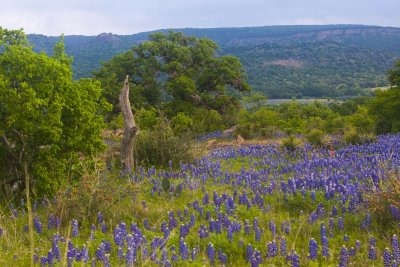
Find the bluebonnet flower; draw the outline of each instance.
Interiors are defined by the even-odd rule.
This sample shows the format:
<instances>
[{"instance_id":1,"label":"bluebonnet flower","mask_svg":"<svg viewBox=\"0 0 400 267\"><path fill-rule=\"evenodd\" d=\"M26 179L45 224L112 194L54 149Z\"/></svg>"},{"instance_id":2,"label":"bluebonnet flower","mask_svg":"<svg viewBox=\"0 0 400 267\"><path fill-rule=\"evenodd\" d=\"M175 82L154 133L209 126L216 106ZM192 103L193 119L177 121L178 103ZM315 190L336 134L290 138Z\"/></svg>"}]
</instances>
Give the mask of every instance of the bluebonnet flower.
<instances>
[{"instance_id":1,"label":"bluebonnet flower","mask_svg":"<svg viewBox=\"0 0 400 267\"><path fill-rule=\"evenodd\" d=\"M135 248L128 247L126 253L125 257L125 261L127 266L132 266L135 262L135 260L133 250Z\"/></svg>"},{"instance_id":2,"label":"bluebonnet flower","mask_svg":"<svg viewBox=\"0 0 400 267\"><path fill-rule=\"evenodd\" d=\"M214 247L212 243L208 243L207 248L207 255L209 259L211 264L213 265L214 263L215 251Z\"/></svg>"},{"instance_id":3,"label":"bluebonnet flower","mask_svg":"<svg viewBox=\"0 0 400 267\"><path fill-rule=\"evenodd\" d=\"M316 241L315 242L314 238L311 238L309 242L309 255L310 259L315 260L317 258L318 254L318 245Z\"/></svg>"},{"instance_id":4,"label":"bluebonnet flower","mask_svg":"<svg viewBox=\"0 0 400 267\"><path fill-rule=\"evenodd\" d=\"M226 264L227 262L227 255L220 249L218 252L218 257L219 261L223 264Z\"/></svg>"},{"instance_id":5,"label":"bluebonnet flower","mask_svg":"<svg viewBox=\"0 0 400 267\"><path fill-rule=\"evenodd\" d=\"M74 237L78 236L79 231L78 228L78 224L77 220L73 219L72 222L72 237Z\"/></svg>"},{"instance_id":6,"label":"bluebonnet flower","mask_svg":"<svg viewBox=\"0 0 400 267\"><path fill-rule=\"evenodd\" d=\"M249 261L250 261L251 258L253 254L253 248L251 244L248 244L246 247L246 260Z\"/></svg>"},{"instance_id":7,"label":"bluebonnet flower","mask_svg":"<svg viewBox=\"0 0 400 267\"><path fill-rule=\"evenodd\" d=\"M368 254L368 258L371 260L376 260L377 258L376 252L376 248L374 246L370 245L369 247Z\"/></svg>"},{"instance_id":8,"label":"bluebonnet flower","mask_svg":"<svg viewBox=\"0 0 400 267\"><path fill-rule=\"evenodd\" d=\"M280 245L280 255L282 256L286 256L287 252L287 242L285 237L283 236L282 235L280 242L281 242Z\"/></svg>"},{"instance_id":9,"label":"bluebonnet flower","mask_svg":"<svg viewBox=\"0 0 400 267\"><path fill-rule=\"evenodd\" d=\"M52 250L48 251L47 257L48 265L50 266L54 265L52 251L50 251Z\"/></svg>"},{"instance_id":10,"label":"bluebonnet flower","mask_svg":"<svg viewBox=\"0 0 400 267\"><path fill-rule=\"evenodd\" d=\"M271 220L269 223L269 229L271 232L273 236L274 238L276 234L276 227L275 223Z\"/></svg>"},{"instance_id":11,"label":"bluebonnet flower","mask_svg":"<svg viewBox=\"0 0 400 267\"><path fill-rule=\"evenodd\" d=\"M347 234L345 234L343 238L344 242L348 242L349 240L349 238Z\"/></svg>"},{"instance_id":12,"label":"bluebonnet flower","mask_svg":"<svg viewBox=\"0 0 400 267\"><path fill-rule=\"evenodd\" d=\"M249 222L246 218L245 221L244 225L245 223L244 230L246 235L249 235L250 233L250 227Z\"/></svg>"},{"instance_id":13,"label":"bluebonnet flower","mask_svg":"<svg viewBox=\"0 0 400 267\"><path fill-rule=\"evenodd\" d=\"M163 248L161 251L161 262L165 263L164 264L169 261L168 256L168 252L166 248Z\"/></svg>"},{"instance_id":14,"label":"bluebonnet flower","mask_svg":"<svg viewBox=\"0 0 400 267\"><path fill-rule=\"evenodd\" d=\"M103 223L102 221L101 228L102 233L106 233L107 231L107 227L104 221Z\"/></svg>"},{"instance_id":15,"label":"bluebonnet flower","mask_svg":"<svg viewBox=\"0 0 400 267\"><path fill-rule=\"evenodd\" d=\"M48 258L46 256L42 256L40 259L40 266L46 266L48 262Z\"/></svg>"},{"instance_id":16,"label":"bluebonnet flower","mask_svg":"<svg viewBox=\"0 0 400 267\"><path fill-rule=\"evenodd\" d=\"M185 224L181 224L180 229L180 238L184 238L189 234L190 226L191 225Z\"/></svg>"},{"instance_id":17,"label":"bluebonnet flower","mask_svg":"<svg viewBox=\"0 0 400 267\"><path fill-rule=\"evenodd\" d=\"M376 246L376 240L372 235L369 239L369 245L372 246Z\"/></svg>"},{"instance_id":18,"label":"bluebonnet flower","mask_svg":"<svg viewBox=\"0 0 400 267\"><path fill-rule=\"evenodd\" d=\"M389 209L394 219L399 220L400 220L400 209L395 206L396 205L391 204L389 207Z\"/></svg>"},{"instance_id":19,"label":"bluebonnet flower","mask_svg":"<svg viewBox=\"0 0 400 267\"><path fill-rule=\"evenodd\" d=\"M258 265L262 264L262 260L261 253L256 249L255 249L253 254L250 260L251 264L252 267L258 267Z\"/></svg>"},{"instance_id":20,"label":"bluebonnet flower","mask_svg":"<svg viewBox=\"0 0 400 267\"><path fill-rule=\"evenodd\" d=\"M183 240L183 238L180 239L179 249L179 253L182 259L183 260L187 260L189 257L189 249L186 244Z\"/></svg>"},{"instance_id":21,"label":"bluebonnet flower","mask_svg":"<svg viewBox=\"0 0 400 267\"><path fill-rule=\"evenodd\" d=\"M96 256L97 260L101 261L102 263L105 259L105 247L103 243L100 243L100 244L96 251Z\"/></svg>"},{"instance_id":22,"label":"bluebonnet flower","mask_svg":"<svg viewBox=\"0 0 400 267\"><path fill-rule=\"evenodd\" d=\"M335 223L333 218L329 218L328 226L330 230L333 230L335 226Z\"/></svg>"},{"instance_id":23,"label":"bluebonnet flower","mask_svg":"<svg viewBox=\"0 0 400 267\"><path fill-rule=\"evenodd\" d=\"M227 236L228 239L231 243L233 238L233 233L234 229L232 225L231 224L228 228L227 235Z\"/></svg>"},{"instance_id":24,"label":"bluebonnet flower","mask_svg":"<svg viewBox=\"0 0 400 267\"><path fill-rule=\"evenodd\" d=\"M329 256L329 246L328 248L329 244L328 239L326 236L322 236L322 256L327 257Z\"/></svg>"},{"instance_id":25,"label":"bluebonnet flower","mask_svg":"<svg viewBox=\"0 0 400 267\"><path fill-rule=\"evenodd\" d=\"M400 263L400 248L398 238L396 234L395 233L392 237L391 242L391 246L393 258L393 260L397 261L397 263Z\"/></svg>"},{"instance_id":26,"label":"bluebonnet flower","mask_svg":"<svg viewBox=\"0 0 400 267\"><path fill-rule=\"evenodd\" d=\"M59 261L61 260L61 255L57 240L53 237L52 244L51 253L52 251L52 256Z\"/></svg>"},{"instance_id":27,"label":"bluebonnet flower","mask_svg":"<svg viewBox=\"0 0 400 267\"><path fill-rule=\"evenodd\" d=\"M348 266L349 258L348 252L346 247L344 246L342 246L340 250L339 263L339 267L346 267Z\"/></svg>"},{"instance_id":28,"label":"bluebonnet flower","mask_svg":"<svg viewBox=\"0 0 400 267\"><path fill-rule=\"evenodd\" d=\"M194 261L197 259L197 250L198 249L194 248L192 250L191 256L191 260Z\"/></svg>"},{"instance_id":29,"label":"bluebonnet flower","mask_svg":"<svg viewBox=\"0 0 400 267\"><path fill-rule=\"evenodd\" d=\"M321 223L320 228L320 232L321 238L324 236L326 236L326 232L327 234L326 229L326 228L324 223Z\"/></svg>"},{"instance_id":30,"label":"bluebonnet flower","mask_svg":"<svg viewBox=\"0 0 400 267\"><path fill-rule=\"evenodd\" d=\"M169 220L169 229L171 230L176 227L177 227L178 223L174 216L174 214L171 210L168 214Z\"/></svg>"},{"instance_id":31,"label":"bluebonnet flower","mask_svg":"<svg viewBox=\"0 0 400 267\"><path fill-rule=\"evenodd\" d=\"M255 239L256 241L260 241L261 239L261 230L257 227L254 229L255 233Z\"/></svg>"},{"instance_id":32,"label":"bluebonnet flower","mask_svg":"<svg viewBox=\"0 0 400 267\"><path fill-rule=\"evenodd\" d=\"M390 249L386 247L384 250L383 256L384 266L385 267L390 267L391 265L391 255L389 250Z\"/></svg>"},{"instance_id":33,"label":"bluebonnet flower","mask_svg":"<svg viewBox=\"0 0 400 267\"><path fill-rule=\"evenodd\" d=\"M294 252L292 256L292 262L291 267L299 267L300 265L300 259L298 254L296 253L298 252Z\"/></svg>"},{"instance_id":34,"label":"bluebonnet flower","mask_svg":"<svg viewBox=\"0 0 400 267\"><path fill-rule=\"evenodd\" d=\"M34 226L36 230L37 233L40 234L42 233L42 226L37 216L35 216L34 221Z\"/></svg>"},{"instance_id":35,"label":"bluebonnet flower","mask_svg":"<svg viewBox=\"0 0 400 267\"><path fill-rule=\"evenodd\" d=\"M49 231L50 229L55 228L55 218L53 214L50 214L50 215L48 219L48 225L47 227Z\"/></svg>"},{"instance_id":36,"label":"bluebonnet flower","mask_svg":"<svg viewBox=\"0 0 400 267\"><path fill-rule=\"evenodd\" d=\"M359 250L361 249L361 244L360 240L356 240L355 246L356 244L356 249Z\"/></svg>"},{"instance_id":37,"label":"bluebonnet flower","mask_svg":"<svg viewBox=\"0 0 400 267\"><path fill-rule=\"evenodd\" d=\"M354 256L356 255L356 249L353 247L352 246L349 250L349 256L353 257Z\"/></svg>"},{"instance_id":38,"label":"bluebonnet flower","mask_svg":"<svg viewBox=\"0 0 400 267\"><path fill-rule=\"evenodd\" d=\"M338 226L339 230L343 230L344 228L344 221L342 217L339 217L338 220Z\"/></svg>"},{"instance_id":39,"label":"bluebonnet flower","mask_svg":"<svg viewBox=\"0 0 400 267\"><path fill-rule=\"evenodd\" d=\"M98 224L103 223L103 217L101 212L98 212L97 217L97 222L100 223Z\"/></svg>"},{"instance_id":40,"label":"bluebonnet flower","mask_svg":"<svg viewBox=\"0 0 400 267\"><path fill-rule=\"evenodd\" d=\"M276 241L274 240L275 241L269 242L267 244L267 253L266 257L268 258L272 257L276 257L278 254L278 246Z\"/></svg>"}]
</instances>

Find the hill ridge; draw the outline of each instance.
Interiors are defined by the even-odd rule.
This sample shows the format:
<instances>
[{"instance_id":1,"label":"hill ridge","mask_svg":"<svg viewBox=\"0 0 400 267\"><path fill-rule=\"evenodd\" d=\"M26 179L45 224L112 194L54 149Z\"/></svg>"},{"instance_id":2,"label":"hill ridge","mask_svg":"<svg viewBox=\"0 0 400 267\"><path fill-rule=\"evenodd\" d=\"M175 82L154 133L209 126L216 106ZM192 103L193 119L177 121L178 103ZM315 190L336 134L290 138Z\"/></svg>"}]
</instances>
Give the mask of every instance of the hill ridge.
<instances>
[{"instance_id":1,"label":"hill ridge","mask_svg":"<svg viewBox=\"0 0 400 267\"><path fill-rule=\"evenodd\" d=\"M231 54L239 57L248 73L250 85L256 90L264 93L272 97L290 97L309 94L306 92L313 92L313 96L322 96L333 97L345 94L334 92L339 84L343 84L351 94L360 94L365 86L382 86L387 84L386 73L396 59L400 58L400 28L392 27L351 24L334 24L332 25L288 25L244 27L162 29L128 35L121 35L104 32L94 36L76 35L64 35L66 53L74 57L73 68L75 78L86 77L101 66L101 62L107 61L113 56L128 50L134 45L146 40L151 33L159 32L180 31L187 35L193 35L197 37L207 37L215 41L220 47L220 54ZM264 61L279 60L286 60L281 51L295 55L303 61L314 58L322 62L329 56L324 51L330 47L331 51L337 57L332 65L323 69L324 73L317 73L315 69L299 68L289 71L283 66L272 65L268 66L254 64L260 60ZM36 51L43 51L48 54L52 54L52 48L57 41L58 37L39 34L29 34L28 39ZM347 69L348 73L345 78L337 77L336 72L343 68ZM249 54L247 50L256 51L262 49L264 53ZM332 50L328 43L336 43L338 47ZM309 49L313 49L320 54L308 54ZM278 54L282 58L275 58ZM267 46L270 50L264 50ZM315 47L318 43L320 48ZM335 78L337 82L332 83Z\"/></svg>"}]
</instances>

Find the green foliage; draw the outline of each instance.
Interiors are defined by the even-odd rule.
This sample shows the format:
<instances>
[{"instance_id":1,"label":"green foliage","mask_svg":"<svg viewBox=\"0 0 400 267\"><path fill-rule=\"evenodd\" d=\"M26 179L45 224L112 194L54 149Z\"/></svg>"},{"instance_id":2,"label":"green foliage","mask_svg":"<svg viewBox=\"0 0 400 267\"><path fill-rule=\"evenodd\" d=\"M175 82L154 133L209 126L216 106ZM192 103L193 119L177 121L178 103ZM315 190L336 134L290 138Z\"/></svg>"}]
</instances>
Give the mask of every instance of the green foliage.
<instances>
[{"instance_id":1,"label":"green foliage","mask_svg":"<svg viewBox=\"0 0 400 267\"><path fill-rule=\"evenodd\" d=\"M306 139L308 143L315 147L320 147L324 145L324 133L322 130L314 128L315 129L311 129L306 135Z\"/></svg>"},{"instance_id":2,"label":"green foliage","mask_svg":"<svg viewBox=\"0 0 400 267\"><path fill-rule=\"evenodd\" d=\"M177 115L172 118L171 122L173 129L174 133L179 136L181 136L190 132L193 122L191 118L186 115L185 113L179 112Z\"/></svg>"},{"instance_id":3,"label":"green foliage","mask_svg":"<svg viewBox=\"0 0 400 267\"><path fill-rule=\"evenodd\" d=\"M353 127L354 127L357 132L361 134L365 134L373 132L374 128L374 122L366 107L358 106L357 111L353 114L349 116L346 117L346 121Z\"/></svg>"},{"instance_id":4,"label":"green foliage","mask_svg":"<svg viewBox=\"0 0 400 267\"><path fill-rule=\"evenodd\" d=\"M355 25L335 25L303 26L281 26L207 29L176 29L186 35L210 38L221 47L220 54L233 55L239 57L247 71L251 87L256 91L262 92L270 97L300 98L307 95L318 96L345 96L362 94L367 93L363 89L387 84L385 71L389 69L394 58L400 56L400 36L397 30L383 27ZM89 77L92 72L100 67L102 62L108 61L114 56L130 49L132 45L148 40L149 32L132 35L101 34L97 36L65 36L66 52L75 58L73 63L74 77ZM39 35L28 35L29 39L37 51L44 51L50 55L58 38ZM165 33L167 30L159 30Z\"/></svg>"},{"instance_id":5,"label":"green foliage","mask_svg":"<svg viewBox=\"0 0 400 267\"><path fill-rule=\"evenodd\" d=\"M4 100L0 105L0 136L2 143L0 147L3 164L0 164L1 182L1 187L13 186L22 187L23 175L22 165L26 162L29 167L29 172L32 177L33 192L37 194L51 194L64 183L79 176L79 161L89 158L104 147L99 134L104 125L102 115L110 107L101 97L101 90L99 82L89 79L73 81L71 67L64 59L69 59L65 56L61 56L62 50L59 58L50 58L44 54L35 54L29 46L10 43L13 45L5 45L5 50L0 56L0 99Z\"/></svg>"},{"instance_id":6,"label":"green foliage","mask_svg":"<svg viewBox=\"0 0 400 267\"><path fill-rule=\"evenodd\" d=\"M394 69L393 67L390 71L389 69L389 81L391 85L395 87L400 88L400 60L398 60L394 65Z\"/></svg>"},{"instance_id":7,"label":"green foliage","mask_svg":"<svg viewBox=\"0 0 400 267\"><path fill-rule=\"evenodd\" d=\"M375 138L374 134L370 133L362 133L358 131L355 127L349 126L348 126L345 131L344 133L344 137L343 137L346 144L353 144L353 145L366 143L370 143L374 141L375 141L376 138Z\"/></svg>"},{"instance_id":8,"label":"green foliage","mask_svg":"<svg viewBox=\"0 0 400 267\"><path fill-rule=\"evenodd\" d=\"M392 87L384 91L377 91L375 96L372 100L369 107L371 113L375 118L376 123L375 126L377 133L383 133L396 132L400 131L400 65L400 61L397 61L394 68L389 73L389 79L392 85Z\"/></svg>"},{"instance_id":9,"label":"green foliage","mask_svg":"<svg viewBox=\"0 0 400 267\"><path fill-rule=\"evenodd\" d=\"M277 118L278 114L270 108L266 107L260 107L253 112L246 110L242 109L238 114L238 121L239 125L236 129L236 134L240 135L246 139L257 137L263 137L270 136L274 134L274 129L277 124Z\"/></svg>"},{"instance_id":10,"label":"green foliage","mask_svg":"<svg viewBox=\"0 0 400 267\"><path fill-rule=\"evenodd\" d=\"M191 140L186 136L176 136L173 131L169 122L164 118L162 118L153 129L141 130L137 136L134 143L134 158L136 166L142 166L149 167L151 166L168 168L170 162L176 165L181 161L188 162L192 159L191 148Z\"/></svg>"},{"instance_id":11,"label":"green foliage","mask_svg":"<svg viewBox=\"0 0 400 267\"><path fill-rule=\"evenodd\" d=\"M282 142L282 147L290 151L294 151L300 144L301 143L300 140L293 135L289 135L289 136L283 139Z\"/></svg>"},{"instance_id":12,"label":"green foliage","mask_svg":"<svg viewBox=\"0 0 400 267\"><path fill-rule=\"evenodd\" d=\"M186 102L192 105L205 107L216 110L221 114L227 112L227 108L231 106L230 102L237 104L232 97L225 95L225 88L230 87L241 91L250 90L245 81L245 73L239 61L234 56L216 56L217 45L209 39L184 36L182 33L172 32L167 34L157 33L150 35L149 40L144 42L128 51L115 57L103 65L101 69L93 74L101 80L105 90L105 98L116 107L118 101L119 87L126 75L130 75L132 84L131 103L136 106L158 106L162 99L171 100L175 103Z\"/></svg>"},{"instance_id":13,"label":"green foliage","mask_svg":"<svg viewBox=\"0 0 400 267\"><path fill-rule=\"evenodd\" d=\"M146 109L142 108L137 110L135 110L135 121L138 123L139 129L146 130L151 130L155 128L159 122L160 118L156 109L152 107L150 107Z\"/></svg>"},{"instance_id":14,"label":"green foliage","mask_svg":"<svg viewBox=\"0 0 400 267\"><path fill-rule=\"evenodd\" d=\"M296 98L305 96L322 97L333 97L370 94L365 88L373 88L387 85L386 72L394 61L391 54L380 51L333 42L316 40L313 42L278 42L274 43L233 46L227 47L223 52L227 54L233 54L240 59L248 74L250 84L254 90L264 94L271 98Z\"/></svg>"},{"instance_id":15,"label":"green foliage","mask_svg":"<svg viewBox=\"0 0 400 267\"><path fill-rule=\"evenodd\" d=\"M0 48L5 45L20 45L27 46L28 42L27 38L22 29L18 30L10 30L3 28L0 25Z\"/></svg>"}]
</instances>

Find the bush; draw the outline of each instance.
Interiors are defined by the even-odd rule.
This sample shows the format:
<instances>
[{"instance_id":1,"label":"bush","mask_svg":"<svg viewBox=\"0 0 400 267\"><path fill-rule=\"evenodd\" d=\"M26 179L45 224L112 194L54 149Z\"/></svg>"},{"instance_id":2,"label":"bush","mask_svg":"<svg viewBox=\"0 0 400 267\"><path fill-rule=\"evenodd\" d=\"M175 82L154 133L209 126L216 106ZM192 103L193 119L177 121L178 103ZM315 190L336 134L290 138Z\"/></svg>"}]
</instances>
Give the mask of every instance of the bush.
<instances>
[{"instance_id":1,"label":"bush","mask_svg":"<svg viewBox=\"0 0 400 267\"><path fill-rule=\"evenodd\" d=\"M182 161L186 162L191 161L192 157L191 150L191 142L190 137L186 135L176 136L171 127L169 122L165 119L161 119L154 129L149 129L140 131L134 143L134 158L136 166L140 166L149 167L153 166L158 167L168 167L171 161L176 166Z\"/></svg>"},{"instance_id":2,"label":"bush","mask_svg":"<svg viewBox=\"0 0 400 267\"><path fill-rule=\"evenodd\" d=\"M174 133L179 136L185 135L190 133L193 122L191 118L186 115L185 113L180 112L175 116L173 117L171 121L173 128Z\"/></svg>"},{"instance_id":3,"label":"bush","mask_svg":"<svg viewBox=\"0 0 400 267\"><path fill-rule=\"evenodd\" d=\"M365 133L363 134L359 132L353 127L348 127L344 134L344 140L346 144L354 144L352 145L367 143L375 142L376 138L373 134L369 134Z\"/></svg>"},{"instance_id":4,"label":"bush","mask_svg":"<svg viewBox=\"0 0 400 267\"><path fill-rule=\"evenodd\" d=\"M245 122L247 123L240 124L235 130L235 135L239 135L243 137L245 139L249 139L252 137L254 137L254 125L251 123L249 122Z\"/></svg>"},{"instance_id":5,"label":"bush","mask_svg":"<svg viewBox=\"0 0 400 267\"><path fill-rule=\"evenodd\" d=\"M306 139L308 143L314 147L320 147L324 145L324 132L321 130L317 129L313 128L315 129L311 129L306 135Z\"/></svg>"},{"instance_id":6,"label":"bush","mask_svg":"<svg viewBox=\"0 0 400 267\"><path fill-rule=\"evenodd\" d=\"M289 135L288 137L282 140L282 147L290 151L294 151L300 144L300 140L298 139L293 135Z\"/></svg>"}]
</instances>

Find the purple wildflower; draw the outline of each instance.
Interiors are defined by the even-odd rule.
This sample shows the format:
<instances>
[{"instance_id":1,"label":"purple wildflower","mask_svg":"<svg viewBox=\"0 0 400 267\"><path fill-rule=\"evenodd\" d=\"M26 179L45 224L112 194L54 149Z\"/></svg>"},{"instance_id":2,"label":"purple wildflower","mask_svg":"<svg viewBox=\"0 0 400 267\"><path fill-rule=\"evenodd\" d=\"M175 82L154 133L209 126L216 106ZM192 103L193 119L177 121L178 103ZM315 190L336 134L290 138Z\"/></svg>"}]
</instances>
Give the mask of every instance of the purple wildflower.
<instances>
[{"instance_id":1,"label":"purple wildflower","mask_svg":"<svg viewBox=\"0 0 400 267\"><path fill-rule=\"evenodd\" d=\"M311 238L309 242L309 256L311 260L315 260L317 258L318 254L318 246L317 242L313 239L315 238Z\"/></svg>"}]
</instances>

